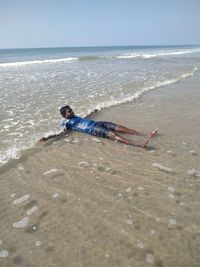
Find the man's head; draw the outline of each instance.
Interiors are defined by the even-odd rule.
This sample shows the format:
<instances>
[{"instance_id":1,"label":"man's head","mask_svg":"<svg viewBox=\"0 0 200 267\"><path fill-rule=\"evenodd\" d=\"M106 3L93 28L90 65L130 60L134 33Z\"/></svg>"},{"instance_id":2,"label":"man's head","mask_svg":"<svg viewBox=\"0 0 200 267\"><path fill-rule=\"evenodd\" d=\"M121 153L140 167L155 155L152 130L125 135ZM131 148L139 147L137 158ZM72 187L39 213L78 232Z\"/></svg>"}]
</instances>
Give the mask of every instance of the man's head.
<instances>
[{"instance_id":1,"label":"man's head","mask_svg":"<svg viewBox=\"0 0 200 267\"><path fill-rule=\"evenodd\" d=\"M72 118L74 116L74 112L73 111L70 107L70 106L67 105L67 106L62 107L60 110L61 115L65 118L68 119Z\"/></svg>"}]
</instances>

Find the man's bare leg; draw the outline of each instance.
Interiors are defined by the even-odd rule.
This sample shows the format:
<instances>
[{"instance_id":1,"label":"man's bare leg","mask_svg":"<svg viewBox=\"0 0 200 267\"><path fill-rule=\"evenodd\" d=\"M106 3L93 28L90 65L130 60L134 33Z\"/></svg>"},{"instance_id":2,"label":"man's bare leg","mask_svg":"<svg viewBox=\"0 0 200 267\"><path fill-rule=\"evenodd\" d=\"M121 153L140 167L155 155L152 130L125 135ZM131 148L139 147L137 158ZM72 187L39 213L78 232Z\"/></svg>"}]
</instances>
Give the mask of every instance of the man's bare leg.
<instances>
[{"instance_id":1,"label":"man's bare leg","mask_svg":"<svg viewBox=\"0 0 200 267\"><path fill-rule=\"evenodd\" d=\"M133 141L126 139L121 136L118 135L114 132L110 132L109 135L109 139L112 139L118 142L120 142L125 144L134 146L139 147L145 148L149 140L147 138L145 141L141 142Z\"/></svg>"},{"instance_id":2,"label":"man's bare leg","mask_svg":"<svg viewBox=\"0 0 200 267\"><path fill-rule=\"evenodd\" d=\"M117 132L121 132L129 134L133 134L141 136L153 137L157 134L158 130L158 128L157 128L153 131L149 133L140 132L136 130L128 128L124 126L120 125L118 125L115 130Z\"/></svg>"}]
</instances>

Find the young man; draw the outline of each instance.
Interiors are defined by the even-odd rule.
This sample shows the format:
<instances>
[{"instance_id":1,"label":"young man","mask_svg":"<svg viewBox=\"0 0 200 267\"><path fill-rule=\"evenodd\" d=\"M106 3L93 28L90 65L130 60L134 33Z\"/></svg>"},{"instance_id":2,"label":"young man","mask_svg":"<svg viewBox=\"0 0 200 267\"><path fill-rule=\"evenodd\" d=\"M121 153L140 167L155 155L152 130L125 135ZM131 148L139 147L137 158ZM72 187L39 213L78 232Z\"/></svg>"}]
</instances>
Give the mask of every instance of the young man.
<instances>
[{"instance_id":1,"label":"young man","mask_svg":"<svg viewBox=\"0 0 200 267\"><path fill-rule=\"evenodd\" d=\"M43 142L48 140L48 139L62 135L67 131L65 130L72 130L87 133L94 136L107 138L119 142L129 145L145 148L148 142L148 139L142 142L138 142L129 140L117 134L119 132L129 134L133 134L143 136L145 136L149 138L155 136L158 130L158 129L155 130L149 133L144 133L137 131L133 129L126 128L125 126L115 124L115 123L104 121L96 121L89 119L90 116L96 112L98 111L96 110L89 115L85 118L80 117L75 115L72 109L68 105L61 108L60 112L64 119L63 118L60 122L60 126L63 131L60 134L48 136L47 138L44 137L39 140Z\"/></svg>"}]
</instances>

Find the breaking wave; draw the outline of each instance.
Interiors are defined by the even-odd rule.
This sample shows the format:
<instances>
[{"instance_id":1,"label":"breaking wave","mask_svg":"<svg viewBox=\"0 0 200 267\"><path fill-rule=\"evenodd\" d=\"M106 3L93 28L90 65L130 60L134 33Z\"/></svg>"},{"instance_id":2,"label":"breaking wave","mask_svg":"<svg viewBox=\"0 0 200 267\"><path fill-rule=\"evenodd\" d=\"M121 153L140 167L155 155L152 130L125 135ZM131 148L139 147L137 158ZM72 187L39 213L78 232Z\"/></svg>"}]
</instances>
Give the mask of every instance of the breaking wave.
<instances>
[{"instance_id":1,"label":"breaking wave","mask_svg":"<svg viewBox=\"0 0 200 267\"><path fill-rule=\"evenodd\" d=\"M190 48L192 49L187 48L189 49L171 50L163 50L155 51L129 53L118 55L88 55L84 56L70 57L54 59L34 60L11 62L0 63L0 67L5 67L3 68L12 67L16 67L29 65L40 64L44 64L51 63L51 64L67 62L82 61L100 60L127 59L149 59L157 57L176 56L193 53L197 53L200 52L200 48Z\"/></svg>"},{"instance_id":2,"label":"breaking wave","mask_svg":"<svg viewBox=\"0 0 200 267\"><path fill-rule=\"evenodd\" d=\"M144 87L138 91L136 92L131 96L126 97L109 101L104 102L98 105L97 106L96 108L100 110L104 108L107 108L116 105L132 101L139 98L140 97L145 93L152 90L165 86L179 82L179 81L188 77L193 76L198 69L197 67L194 67L192 70L181 74L181 75L175 78L164 80L166 81L157 81L152 85ZM92 110L88 111L91 112Z\"/></svg>"},{"instance_id":3,"label":"breaking wave","mask_svg":"<svg viewBox=\"0 0 200 267\"><path fill-rule=\"evenodd\" d=\"M13 67L29 65L38 64L52 63L67 62L78 60L78 58L74 57L69 57L65 58L55 59L37 60L24 61L14 62L4 63L0 63L0 67Z\"/></svg>"},{"instance_id":4,"label":"breaking wave","mask_svg":"<svg viewBox=\"0 0 200 267\"><path fill-rule=\"evenodd\" d=\"M177 50L171 51L160 51L149 53L140 52L136 53L132 53L116 56L116 58L121 59L126 59L137 58L148 59L161 56L172 56L181 55L185 54L196 53L200 52L200 48L194 48L192 49Z\"/></svg>"}]
</instances>

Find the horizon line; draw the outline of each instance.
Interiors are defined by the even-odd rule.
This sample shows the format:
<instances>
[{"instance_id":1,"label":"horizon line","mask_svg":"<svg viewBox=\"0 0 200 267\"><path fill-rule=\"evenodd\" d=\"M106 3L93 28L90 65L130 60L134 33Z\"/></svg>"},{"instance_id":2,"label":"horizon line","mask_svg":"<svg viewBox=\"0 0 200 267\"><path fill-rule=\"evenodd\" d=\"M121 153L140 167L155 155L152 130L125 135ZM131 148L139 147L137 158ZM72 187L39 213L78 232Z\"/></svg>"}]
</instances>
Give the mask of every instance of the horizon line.
<instances>
[{"instance_id":1,"label":"horizon line","mask_svg":"<svg viewBox=\"0 0 200 267\"><path fill-rule=\"evenodd\" d=\"M178 46L200 46L200 44L158 44L154 45L150 44L148 45L144 45L138 44L140 45L106 45L88 46L53 46L29 47L22 47L4 48L0 48L0 50L6 50L29 49L46 49L63 48L98 48L115 47L162 47L169 46L173 47Z\"/></svg>"}]
</instances>

